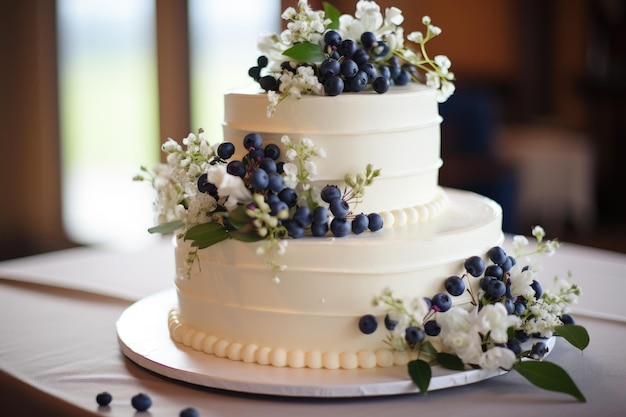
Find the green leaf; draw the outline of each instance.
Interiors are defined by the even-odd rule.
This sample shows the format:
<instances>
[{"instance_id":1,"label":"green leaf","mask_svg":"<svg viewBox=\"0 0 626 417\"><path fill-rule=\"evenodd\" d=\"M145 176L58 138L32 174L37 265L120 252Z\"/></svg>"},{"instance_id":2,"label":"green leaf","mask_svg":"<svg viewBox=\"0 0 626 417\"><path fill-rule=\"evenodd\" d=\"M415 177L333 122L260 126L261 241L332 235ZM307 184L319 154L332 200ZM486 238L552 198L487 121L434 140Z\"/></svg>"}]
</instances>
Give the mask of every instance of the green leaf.
<instances>
[{"instance_id":1,"label":"green leaf","mask_svg":"<svg viewBox=\"0 0 626 417\"><path fill-rule=\"evenodd\" d=\"M246 212L246 206L241 205L231 211L224 213L224 216L228 218L230 223L234 228L239 229L245 225L251 223L252 219Z\"/></svg>"},{"instance_id":2,"label":"green leaf","mask_svg":"<svg viewBox=\"0 0 626 417\"><path fill-rule=\"evenodd\" d=\"M302 42L296 44L283 52L283 55L292 58L297 61L309 63L318 63L324 61L326 57L321 46L308 42Z\"/></svg>"},{"instance_id":3,"label":"green leaf","mask_svg":"<svg viewBox=\"0 0 626 417\"><path fill-rule=\"evenodd\" d=\"M588 345L590 341L589 335L587 331L584 327L577 325L569 324L571 325L564 325L555 327L555 335L562 337L575 347L583 351Z\"/></svg>"},{"instance_id":4,"label":"green leaf","mask_svg":"<svg viewBox=\"0 0 626 417\"><path fill-rule=\"evenodd\" d=\"M323 6L326 18L330 19L332 21L328 24L327 29L339 29L339 19L341 12L328 2L323 2Z\"/></svg>"},{"instance_id":5,"label":"green leaf","mask_svg":"<svg viewBox=\"0 0 626 417\"><path fill-rule=\"evenodd\" d=\"M431 380L432 372L430 365L426 362L422 360L419 359L408 362L408 372L411 378L422 394L425 395L427 394L430 381Z\"/></svg>"},{"instance_id":6,"label":"green leaf","mask_svg":"<svg viewBox=\"0 0 626 417\"><path fill-rule=\"evenodd\" d=\"M179 220L175 220L167 223L163 223L150 228L148 230L149 233L161 233L165 234L172 233L176 231L184 226L183 222Z\"/></svg>"},{"instance_id":7,"label":"green leaf","mask_svg":"<svg viewBox=\"0 0 626 417\"><path fill-rule=\"evenodd\" d=\"M427 341L421 343L420 347L420 351L428 355L432 358L434 359L438 356L438 352L431 342Z\"/></svg>"},{"instance_id":8,"label":"green leaf","mask_svg":"<svg viewBox=\"0 0 626 417\"><path fill-rule=\"evenodd\" d=\"M256 231L252 232L248 232L246 233L238 232L233 232L231 233L231 237L236 240L244 242L255 242L264 239L264 238L259 235Z\"/></svg>"},{"instance_id":9,"label":"green leaf","mask_svg":"<svg viewBox=\"0 0 626 417\"><path fill-rule=\"evenodd\" d=\"M584 396L580 391L571 378L562 368L555 364L547 361L519 361L514 364L513 368L529 381L538 387L548 390L559 392L571 395L581 402L587 402Z\"/></svg>"},{"instance_id":10,"label":"green leaf","mask_svg":"<svg viewBox=\"0 0 626 417\"><path fill-rule=\"evenodd\" d=\"M458 370L460 371L465 369L465 365L459 357L455 355L447 353L439 353L436 358L438 363L442 366L447 369L454 370Z\"/></svg>"},{"instance_id":11,"label":"green leaf","mask_svg":"<svg viewBox=\"0 0 626 417\"><path fill-rule=\"evenodd\" d=\"M192 240L192 245L201 249L208 247L227 239L230 238L230 233L221 224L212 222L210 223L206 223L194 226L185 233L184 240Z\"/></svg>"}]
</instances>

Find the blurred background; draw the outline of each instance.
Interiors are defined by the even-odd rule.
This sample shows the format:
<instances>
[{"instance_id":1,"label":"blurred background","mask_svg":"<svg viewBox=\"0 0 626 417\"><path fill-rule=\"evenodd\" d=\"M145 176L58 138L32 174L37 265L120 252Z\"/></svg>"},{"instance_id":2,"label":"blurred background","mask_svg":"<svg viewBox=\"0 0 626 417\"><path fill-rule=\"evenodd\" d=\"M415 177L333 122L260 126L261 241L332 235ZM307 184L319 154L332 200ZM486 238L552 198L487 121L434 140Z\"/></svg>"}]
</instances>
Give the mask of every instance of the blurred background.
<instances>
[{"instance_id":1,"label":"blurred background","mask_svg":"<svg viewBox=\"0 0 626 417\"><path fill-rule=\"evenodd\" d=\"M157 164L160 144L169 137L179 140L202 127L215 142L221 139L223 91L251 83L246 70L257 61L256 36L263 31L279 32L281 27L280 13L297 0L232 0L228 2L201 0L25 0L0 2L0 252L1 260L80 245L138 246L153 239L145 231L152 223L150 185L130 181L142 165ZM504 231L528 234L535 223L545 226L549 237L626 253L625 176L620 166L626 140L626 0L378 0L382 9L393 5L403 10L405 33L423 29L420 18L427 14L444 33L429 43L430 55L447 54L457 78L457 93L441 106L444 165L439 176L442 185L476 191L495 199L505 208ZM337 0L330 2L342 12L354 14L355 0ZM321 8L321 1L309 0L313 8Z\"/></svg>"}]
</instances>

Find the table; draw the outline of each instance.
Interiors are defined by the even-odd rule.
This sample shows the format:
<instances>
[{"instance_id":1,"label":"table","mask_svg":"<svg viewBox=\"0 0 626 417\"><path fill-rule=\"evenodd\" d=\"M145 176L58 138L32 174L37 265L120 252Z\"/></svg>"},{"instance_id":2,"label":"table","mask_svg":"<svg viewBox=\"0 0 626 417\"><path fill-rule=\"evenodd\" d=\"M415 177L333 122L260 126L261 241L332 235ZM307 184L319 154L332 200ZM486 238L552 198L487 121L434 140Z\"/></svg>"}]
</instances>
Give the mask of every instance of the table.
<instances>
[{"instance_id":1,"label":"table","mask_svg":"<svg viewBox=\"0 0 626 417\"><path fill-rule=\"evenodd\" d=\"M626 279L626 255L565 243L545 265L543 277L567 274L569 270L585 291L575 312L579 324L586 326L591 336L591 344L582 354L560 339L549 359L565 368L574 379L589 401L584 405L567 396L537 389L514 372L472 385L428 393L427 397L416 395L346 399L288 398L236 393L189 385L167 379L142 369L121 354L114 325L122 312L134 301L172 286L173 254L169 240L157 240L143 247L124 251L101 248L77 248L8 261L0 263L0 406L3 415L92 416L177 416L183 408L194 406L204 416L327 416L436 415L460 416L493 415L605 416L626 415L626 360L623 352L626 345L626 304L624 298ZM129 398L140 392L148 393L154 404L147 413L135 413ZM99 408L95 401L96 393L107 391L114 395L110 407Z\"/></svg>"}]
</instances>

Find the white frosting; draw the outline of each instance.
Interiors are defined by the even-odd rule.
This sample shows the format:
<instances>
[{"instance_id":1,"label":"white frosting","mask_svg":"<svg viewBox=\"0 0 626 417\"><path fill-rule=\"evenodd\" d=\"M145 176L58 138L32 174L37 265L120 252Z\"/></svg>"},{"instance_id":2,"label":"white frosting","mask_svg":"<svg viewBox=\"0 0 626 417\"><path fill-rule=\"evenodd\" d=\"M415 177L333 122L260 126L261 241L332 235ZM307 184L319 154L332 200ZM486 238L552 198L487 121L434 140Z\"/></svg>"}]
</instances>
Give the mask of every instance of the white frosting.
<instances>
[{"instance_id":1,"label":"white frosting","mask_svg":"<svg viewBox=\"0 0 626 417\"><path fill-rule=\"evenodd\" d=\"M451 203L441 216L431 221L340 238L304 238L290 241L286 253L278 259L289 267L280 274L280 283L275 284L271 270L266 267L265 258L254 253L259 245L230 240L200 251L198 264L193 267L191 278L187 277L184 262L189 246L178 240L176 252L179 271L176 281L179 304L170 317L170 330L174 339L188 346L206 346L195 339L198 332L219 339L213 343L214 355L244 360L243 350L256 350L255 362L274 366L321 367L329 369L397 365L406 363L411 357L395 352L385 353L387 346L384 342L387 333L382 324L383 310L371 306L372 298L388 287L399 297L431 296L444 290L443 285L447 276L463 274L463 260L469 256L486 253L489 248L502 242L500 207L490 200L471 193L447 190ZM363 335L358 329L358 319L365 314L376 314L380 319L377 331L371 335ZM469 295L454 297L455 303L468 303ZM228 344L237 343L237 354L228 354ZM479 279L471 279L475 288ZM186 336L186 332L195 332L194 336ZM251 353L246 361L252 362Z\"/></svg>"},{"instance_id":2,"label":"white frosting","mask_svg":"<svg viewBox=\"0 0 626 417\"><path fill-rule=\"evenodd\" d=\"M237 157L243 156L244 151L240 145L246 133L256 132L262 135L265 144L273 143L284 149L279 139L285 134L295 142L306 136L326 152L327 158L316 160L319 175L316 183L320 188L327 184L344 185L343 179L345 175L363 173L368 163L381 170L381 174L367 190L365 199L355 211L364 213L377 212L390 220L398 215L404 218L404 211L419 210L426 205L431 216L438 207L431 204L441 196L438 185L438 171L442 164L440 156L440 119L435 91L416 84L404 87L395 87L387 93L381 95L370 91L356 94L346 94L336 97L304 96L299 99L287 99L280 103L272 118L266 117L267 96L254 89L240 90L225 94L224 140L233 142L238 149ZM387 225L404 223L391 220Z\"/></svg>"},{"instance_id":3,"label":"white frosting","mask_svg":"<svg viewBox=\"0 0 626 417\"><path fill-rule=\"evenodd\" d=\"M176 253L178 305L169 315L169 328L172 339L196 350L235 360L279 367L342 369L382 367L406 364L415 354L392 351L384 341L388 335L383 323L384 307L372 307L372 299L388 288L400 298L430 297L444 290L444 281L448 276L464 274L463 259L483 253L503 241L500 207L490 200L472 193L440 189L437 180L440 158L439 118L435 92L418 86L395 89L383 95L372 93L346 94L336 97L305 96L298 100L283 100L271 120L266 117L267 97L261 94L243 91L227 94L225 98L225 139L239 145L247 132L259 132L266 142L282 146L280 139L285 133L293 140L308 136L318 147L325 148L328 158L317 160L320 186L329 183L343 185L343 175L361 173L369 162L382 173L367 190L364 201L356 211L380 212L386 226L382 231L338 238L331 237L291 239L285 254L275 260L288 267L277 276L266 265L266 257L257 255L257 248L263 244L228 240L200 251L190 274L185 262L190 248L187 242L177 241ZM380 320L374 334L366 335L358 330L358 320L365 314L375 314ZM464 294L453 299L456 304L469 303L470 295ZM472 279L471 285L476 289L479 279Z\"/></svg>"}]
</instances>

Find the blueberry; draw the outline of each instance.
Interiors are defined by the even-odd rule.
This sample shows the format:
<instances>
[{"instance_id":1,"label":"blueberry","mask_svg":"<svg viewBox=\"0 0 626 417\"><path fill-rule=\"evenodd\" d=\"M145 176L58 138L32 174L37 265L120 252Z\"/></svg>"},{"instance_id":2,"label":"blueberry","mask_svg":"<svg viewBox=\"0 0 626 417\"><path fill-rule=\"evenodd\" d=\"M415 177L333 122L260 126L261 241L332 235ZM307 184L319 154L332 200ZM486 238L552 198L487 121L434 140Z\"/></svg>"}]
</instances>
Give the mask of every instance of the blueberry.
<instances>
[{"instance_id":1,"label":"blueberry","mask_svg":"<svg viewBox=\"0 0 626 417\"><path fill-rule=\"evenodd\" d=\"M356 43L351 39L345 39L340 43L338 47L338 51L341 56L347 57L351 57L354 53L356 50Z\"/></svg>"},{"instance_id":2,"label":"blueberry","mask_svg":"<svg viewBox=\"0 0 626 417\"><path fill-rule=\"evenodd\" d=\"M288 206L289 207L293 207L296 205L298 196L297 195L296 191L292 188L285 188L281 191L280 191L278 195L281 201L285 202Z\"/></svg>"},{"instance_id":3,"label":"blueberry","mask_svg":"<svg viewBox=\"0 0 626 417\"><path fill-rule=\"evenodd\" d=\"M379 58L383 58L388 55L391 49L387 43L383 41L378 41L376 46L374 46L371 50L371 54Z\"/></svg>"},{"instance_id":4,"label":"blueberry","mask_svg":"<svg viewBox=\"0 0 626 417\"><path fill-rule=\"evenodd\" d=\"M250 183L255 190L260 191L267 189L269 182L269 176L265 170L259 168L252 172L250 179Z\"/></svg>"},{"instance_id":5,"label":"blueberry","mask_svg":"<svg viewBox=\"0 0 626 417\"><path fill-rule=\"evenodd\" d=\"M511 350L516 356L520 354L522 351L522 347L520 341L516 339L509 339L507 342L507 348Z\"/></svg>"},{"instance_id":6,"label":"blueberry","mask_svg":"<svg viewBox=\"0 0 626 417\"><path fill-rule=\"evenodd\" d=\"M511 315L515 313L515 304L511 300L507 298L503 302L508 314Z\"/></svg>"},{"instance_id":7,"label":"blueberry","mask_svg":"<svg viewBox=\"0 0 626 417\"><path fill-rule=\"evenodd\" d=\"M272 201L271 203L267 202L270 206L270 215L275 216L280 212L284 210L288 210L289 208L286 203L280 200L276 201Z\"/></svg>"},{"instance_id":8,"label":"blueberry","mask_svg":"<svg viewBox=\"0 0 626 417\"><path fill-rule=\"evenodd\" d=\"M368 53L363 48L359 48L353 53L352 58L355 62L360 67L365 64L368 63L369 59L370 58Z\"/></svg>"},{"instance_id":9,"label":"blueberry","mask_svg":"<svg viewBox=\"0 0 626 417\"><path fill-rule=\"evenodd\" d=\"M179 414L179 417L199 417L200 415L197 409L191 407L183 409Z\"/></svg>"},{"instance_id":10,"label":"blueberry","mask_svg":"<svg viewBox=\"0 0 626 417\"><path fill-rule=\"evenodd\" d=\"M287 230L289 236L296 239L304 236L304 228L298 224L295 220L291 219L288 219L283 221L283 225Z\"/></svg>"},{"instance_id":11,"label":"blueberry","mask_svg":"<svg viewBox=\"0 0 626 417\"><path fill-rule=\"evenodd\" d=\"M517 316L521 316L526 310L526 307L523 302L517 301L514 304L515 309L515 313Z\"/></svg>"},{"instance_id":12,"label":"blueberry","mask_svg":"<svg viewBox=\"0 0 626 417\"><path fill-rule=\"evenodd\" d=\"M366 215L365 216L363 213L356 215L352 221L351 227L352 231L352 233L357 234L359 234L363 232L367 229L369 224L369 220Z\"/></svg>"},{"instance_id":13,"label":"blueberry","mask_svg":"<svg viewBox=\"0 0 626 417\"><path fill-rule=\"evenodd\" d=\"M330 229L333 235L337 237L344 237L350 232L351 228L350 221L344 218L337 218L337 217L332 220L330 225Z\"/></svg>"},{"instance_id":14,"label":"blueberry","mask_svg":"<svg viewBox=\"0 0 626 417\"><path fill-rule=\"evenodd\" d=\"M253 150L261 149L263 141L261 136L257 133L253 132L254 133L249 133L244 137L243 141L243 145L246 150L250 150L255 149Z\"/></svg>"},{"instance_id":15,"label":"blueberry","mask_svg":"<svg viewBox=\"0 0 626 417\"><path fill-rule=\"evenodd\" d=\"M446 291L453 296L458 296L462 294L465 290L465 285L463 281L460 277L456 276L451 276L445 280L445 285Z\"/></svg>"},{"instance_id":16,"label":"blueberry","mask_svg":"<svg viewBox=\"0 0 626 417\"><path fill-rule=\"evenodd\" d=\"M435 311L442 312L446 312L451 308L452 304L452 300L447 294L443 293L439 293L432 297L432 307Z\"/></svg>"},{"instance_id":17,"label":"blueberry","mask_svg":"<svg viewBox=\"0 0 626 417\"><path fill-rule=\"evenodd\" d=\"M401 70L397 76L393 78L394 82L395 85L402 86L407 85L410 81L410 75L408 71L402 70Z\"/></svg>"},{"instance_id":18,"label":"blueberry","mask_svg":"<svg viewBox=\"0 0 626 417\"><path fill-rule=\"evenodd\" d=\"M381 94L386 93L389 89L391 84L388 78L384 77L385 76L381 76L376 78L373 82L373 88L375 92Z\"/></svg>"},{"instance_id":19,"label":"blueberry","mask_svg":"<svg viewBox=\"0 0 626 417\"><path fill-rule=\"evenodd\" d=\"M342 75L347 78L350 78L355 76L359 70L357 63L351 59L346 59L341 62L340 66L340 70L341 74Z\"/></svg>"},{"instance_id":20,"label":"blueberry","mask_svg":"<svg viewBox=\"0 0 626 417\"><path fill-rule=\"evenodd\" d=\"M131 405L138 411L145 411L149 409L152 404L152 402L149 396L143 393L140 393L132 397L131 401Z\"/></svg>"},{"instance_id":21,"label":"blueberry","mask_svg":"<svg viewBox=\"0 0 626 417\"><path fill-rule=\"evenodd\" d=\"M338 60L332 58L328 58L320 64L320 74L323 79L327 79L332 76L340 74L340 64Z\"/></svg>"},{"instance_id":22,"label":"blueberry","mask_svg":"<svg viewBox=\"0 0 626 417\"><path fill-rule=\"evenodd\" d=\"M332 214L337 218L345 218L350 211L350 208L347 202L341 198L336 198L330 202L329 208Z\"/></svg>"},{"instance_id":23,"label":"blueberry","mask_svg":"<svg viewBox=\"0 0 626 417\"><path fill-rule=\"evenodd\" d=\"M490 265L486 267L485 272L484 271L485 276L491 276L500 279L504 276L504 272L501 266L497 265L493 264L495 265Z\"/></svg>"},{"instance_id":24,"label":"blueberry","mask_svg":"<svg viewBox=\"0 0 626 417\"><path fill-rule=\"evenodd\" d=\"M410 345L414 345L421 342L425 337L425 335L424 331L419 328L415 326L410 326L405 329L405 338L406 342Z\"/></svg>"},{"instance_id":25,"label":"blueberry","mask_svg":"<svg viewBox=\"0 0 626 417\"><path fill-rule=\"evenodd\" d=\"M279 147L275 144L269 144L265 147L264 151L265 157L271 158L272 160L276 161L280 156L281 152Z\"/></svg>"},{"instance_id":26,"label":"blueberry","mask_svg":"<svg viewBox=\"0 0 626 417\"><path fill-rule=\"evenodd\" d=\"M464 267L469 274L475 277L482 275L485 269L485 264L482 258L477 256L473 256L466 259L464 263Z\"/></svg>"},{"instance_id":27,"label":"blueberry","mask_svg":"<svg viewBox=\"0 0 626 417\"><path fill-rule=\"evenodd\" d=\"M259 163L259 168L265 170L268 174L273 172L277 172L277 168L276 163L273 159L266 156L262 157Z\"/></svg>"},{"instance_id":28,"label":"blueberry","mask_svg":"<svg viewBox=\"0 0 626 417\"><path fill-rule=\"evenodd\" d=\"M531 287L535 292L535 299L538 299L542 297L543 291L542 286L540 282L536 280L533 280L532 284L531 282Z\"/></svg>"},{"instance_id":29,"label":"blueberry","mask_svg":"<svg viewBox=\"0 0 626 417\"><path fill-rule=\"evenodd\" d=\"M515 330L515 338L521 342L522 344L530 339L530 335L522 330Z\"/></svg>"},{"instance_id":30,"label":"blueberry","mask_svg":"<svg viewBox=\"0 0 626 417\"><path fill-rule=\"evenodd\" d=\"M326 45L335 46L339 46L342 41L341 35L337 32L333 30L330 30L325 33L324 37L324 41Z\"/></svg>"},{"instance_id":31,"label":"blueberry","mask_svg":"<svg viewBox=\"0 0 626 417\"><path fill-rule=\"evenodd\" d=\"M388 82L389 80L390 78L391 80L391 76L389 67L385 65L380 65L378 68L381 77L386 78Z\"/></svg>"},{"instance_id":32,"label":"blueberry","mask_svg":"<svg viewBox=\"0 0 626 417\"><path fill-rule=\"evenodd\" d=\"M262 89L266 91L273 91L277 90L278 84L278 80L274 77L270 75L266 75L262 77L260 77L259 81L258 81Z\"/></svg>"},{"instance_id":33,"label":"blueberry","mask_svg":"<svg viewBox=\"0 0 626 417\"><path fill-rule=\"evenodd\" d=\"M110 393L106 392L102 392L96 395L96 402L101 406L106 406L110 404L112 400L112 396Z\"/></svg>"},{"instance_id":34,"label":"blueberry","mask_svg":"<svg viewBox=\"0 0 626 417\"><path fill-rule=\"evenodd\" d=\"M359 320L359 329L362 333L366 334L370 334L376 331L378 325L376 317L370 314L362 316Z\"/></svg>"},{"instance_id":35,"label":"blueberry","mask_svg":"<svg viewBox=\"0 0 626 417\"><path fill-rule=\"evenodd\" d=\"M381 216L377 213L371 213L367 216L369 221L368 228L373 232L380 230L383 226L383 220Z\"/></svg>"},{"instance_id":36,"label":"blueberry","mask_svg":"<svg viewBox=\"0 0 626 417\"><path fill-rule=\"evenodd\" d=\"M355 92L359 92L361 91L367 86L368 82L368 75L364 71L360 70L349 80L350 83L351 91Z\"/></svg>"},{"instance_id":37,"label":"blueberry","mask_svg":"<svg viewBox=\"0 0 626 417\"><path fill-rule=\"evenodd\" d=\"M267 56L262 55L257 58L257 65L262 68L266 67L268 65L269 61L269 60L267 57Z\"/></svg>"},{"instance_id":38,"label":"blueberry","mask_svg":"<svg viewBox=\"0 0 626 417\"><path fill-rule=\"evenodd\" d=\"M573 317L569 314L563 314L560 318L564 325L571 325L575 324L575 321Z\"/></svg>"},{"instance_id":39,"label":"blueberry","mask_svg":"<svg viewBox=\"0 0 626 417\"><path fill-rule=\"evenodd\" d=\"M311 224L312 220L312 216L310 210L307 206L302 206L297 208L293 216L293 220L302 227L307 227Z\"/></svg>"},{"instance_id":40,"label":"blueberry","mask_svg":"<svg viewBox=\"0 0 626 417\"><path fill-rule=\"evenodd\" d=\"M549 350L547 345L546 343L542 341L537 341L539 342L534 343L531 349L531 351L530 356L534 359L541 359L547 354Z\"/></svg>"},{"instance_id":41,"label":"blueberry","mask_svg":"<svg viewBox=\"0 0 626 417\"><path fill-rule=\"evenodd\" d=\"M398 323L398 321L393 319L388 315L390 314L386 314L384 320L384 322L386 329L390 330L394 330L396 327Z\"/></svg>"},{"instance_id":42,"label":"blueberry","mask_svg":"<svg viewBox=\"0 0 626 417\"><path fill-rule=\"evenodd\" d=\"M313 222L311 225L311 232L313 236L318 237L325 236L329 229L328 223L326 222L316 223L318 222Z\"/></svg>"},{"instance_id":43,"label":"blueberry","mask_svg":"<svg viewBox=\"0 0 626 417\"><path fill-rule=\"evenodd\" d=\"M440 327L435 320L430 320L425 323L424 324L424 329L426 334L430 336L438 336L440 333L441 329Z\"/></svg>"},{"instance_id":44,"label":"blueberry","mask_svg":"<svg viewBox=\"0 0 626 417\"><path fill-rule=\"evenodd\" d=\"M217 154L220 158L225 160L228 159L234 154L235 150L235 146L230 142L223 142L218 146L217 150Z\"/></svg>"},{"instance_id":45,"label":"blueberry","mask_svg":"<svg viewBox=\"0 0 626 417\"><path fill-rule=\"evenodd\" d=\"M506 261L507 257L506 253L502 247L498 246L494 246L488 250L487 254L489 258L494 264L498 265L502 265Z\"/></svg>"},{"instance_id":46,"label":"blueberry","mask_svg":"<svg viewBox=\"0 0 626 417\"><path fill-rule=\"evenodd\" d=\"M359 66L360 70L366 73L368 77L368 83L371 83L377 78L378 74L376 70L374 65L371 63L367 62L367 63L362 64Z\"/></svg>"},{"instance_id":47,"label":"blueberry","mask_svg":"<svg viewBox=\"0 0 626 417\"><path fill-rule=\"evenodd\" d=\"M204 173L198 178L197 183L198 191L202 193L206 193L212 196L217 199L218 195L218 190L216 186L208 181L208 177L206 173Z\"/></svg>"},{"instance_id":48,"label":"blueberry","mask_svg":"<svg viewBox=\"0 0 626 417\"><path fill-rule=\"evenodd\" d=\"M491 281L498 280L496 277L489 275L485 275L484 277L480 279L479 283L480 287L483 291L487 291L488 286Z\"/></svg>"},{"instance_id":49,"label":"blueberry","mask_svg":"<svg viewBox=\"0 0 626 417\"><path fill-rule=\"evenodd\" d=\"M329 96L336 96L342 93L345 87L344 81L337 75L333 75L328 78L324 83L324 92Z\"/></svg>"},{"instance_id":50,"label":"blueberry","mask_svg":"<svg viewBox=\"0 0 626 417\"><path fill-rule=\"evenodd\" d=\"M515 260L511 256L507 256L505 262L500 265L505 273L506 272L507 272L511 270L511 269L515 264Z\"/></svg>"},{"instance_id":51,"label":"blueberry","mask_svg":"<svg viewBox=\"0 0 626 417\"><path fill-rule=\"evenodd\" d=\"M371 48L375 44L377 40L375 35L371 32L367 31L362 33L360 39L363 46L363 47L367 48Z\"/></svg>"},{"instance_id":52,"label":"blueberry","mask_svg":"<svg viewBox=\"0 0 626 417\"><path fill-rule=\"evenodd\" d=\"M229 162L226 169L229 174L243 178L245 176L246 172L245 166L242 161L235 160L230 162Z\"/></svg>"},{"instance_id":53,"label":"blueberry","mask_svg":"<svg viewBox=\"0 0 626 417\"><path fill-rule=\"evenodd\" d=\"M506 291L506 286L504 282L496 279L495 280L491 280L487 286L486 292L489 297L493 300L498 299L504 295Z\"/></svg>"},{"instance_id":54,"label":"blueberry","mask_svg":"<svg viewBox=\"0 0 626 417\"><path fill-rule=\"evenodd\" d=\"M320 195L321 199L325 202L328 203L337 198L341 198L342 194L340 188L335 185L327 185L321 190Z\"/></svg>"},{"instance_id":55,"label":"blueberry","mask_svg":"<svg viewBox=\"0 0 626 417\"><path fill-rule=\"evenodd\" d=\"M273 172L269 173L269 180L268 189L275 192L276 193L278 193L284 189L284 180L281 174L280 174L276 172Z\"/></svg>"},{"instance_id":56,"label":"blueberry","mask_svg":"<svg viewBox=\"0 0 626 417\"><path fill-rule=\"evenodd\" d=\"M322 223L327 223L328 221L329 213L328 215L328 211L327 207L319 206L314 209L313 214L313 222L321 224Z\"/></svg>"}]
</instances>

